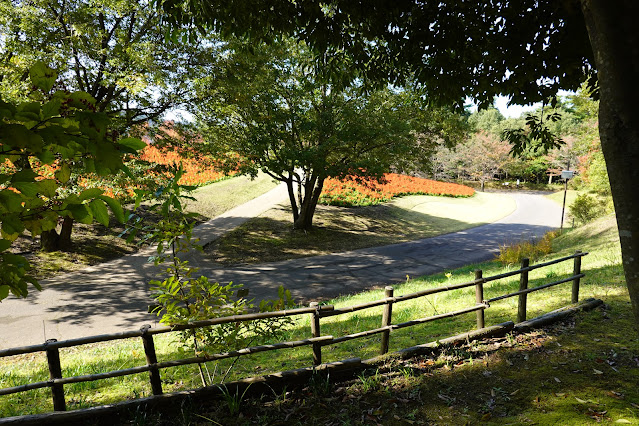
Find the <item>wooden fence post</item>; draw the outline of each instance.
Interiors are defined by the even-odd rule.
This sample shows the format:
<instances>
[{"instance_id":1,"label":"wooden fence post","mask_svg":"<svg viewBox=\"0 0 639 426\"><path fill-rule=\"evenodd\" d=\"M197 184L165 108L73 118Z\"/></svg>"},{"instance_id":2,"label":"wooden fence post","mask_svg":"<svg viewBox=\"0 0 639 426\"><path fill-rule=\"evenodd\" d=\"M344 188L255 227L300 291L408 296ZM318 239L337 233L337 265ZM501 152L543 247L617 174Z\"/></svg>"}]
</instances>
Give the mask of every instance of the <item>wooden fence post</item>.
<instances>
[{"instance_id":1,"label":"wooden fence post","mask_svg":"<svg viewBox=\"0 0 639 426\"><path fill-rule=\"evenodd\" d=\"M517 322L521 322L526 321L527 315L527 293L519 295L518 303L518 307ZM520 279L519 291L528 289L529 272L530 271L526 270L521 272ZM528 258L523 258L521 265L521 269L529 268L529 262L530 262Z\"/></svg>"},{"instance_id":2,"label":"wooden fence post","mask_svg":"<svg viewBox=\"0 0 639 426\"><path fill-rule=\"evenodd\" d=\"M313 337L321 337L320 326L320 311L318 302L311 302L309 306L315 308L315 311L311 315L311 331ZM321 350L321 343L314 343L312 347L313 347L313 365L320 365L322 361Z\"/></svg>"},{"instance_id":3,"label":"wooden fence post","mask_svg":"<svg viewBox=\"0 0 639 426\"><path fill-rule=\"evenodd\" d=\"M50 379L55 379L62 378L61 366L59 352L58 348L47 348L46 353L49 371L50 375ZM53 384L51 387L52 393L54 411L66 411L66 405L63 385L59 384ZM57 342L57 339L50 339L46 340L46 344Z\"/></svg>"},{"instance_id":4,"label":"wooden fence post","mask_svg":"<svg viewBox=\"0 0 639 426\"><path fill-rule=\"evenodd\" d=\"M384 306L382 318L382 327L391 325L392 319L392 301ZM387 330L382 333L380 354L385 354L389 351L389 346L390 330ZM393 286L385 286L385 298L393 297L394 291Z\"/></svg>"},{"instance_id":5,"label":"wooden fence post","mask_svg":"<svg viewBox=\"0 0 639 426\"><path fill-rule=\"evenodd\" d=\"M579 297L580 278L573 278L572 293L572 303L578 303ZM577 275L581 274L581 262L582 256L578 256L574 258L574 268L573 275ZM575 254L579 255L582 253L579 249Z\"/></svg>"},{"instance_id":6,"label":"wooden fence post","mask_svg":"<svg viewBox=\"0 0 639 426\"><path fill-rule=\"evenodd\" d=\"M147 364L152 366L149 372L150 382L153 395L163 395L160 373L158 368L153 366L157 363L157 359L154 342L152 335L148 334L148 330L152 327L149 325L145 325L141 327L142 335L142 340L146 357Z\"/></svg>"},{"instance_id":7,"label":"wooden fence post","mask_svg":"<svg viewBox=\"0 0 639 426\"><path fill-rule=\"evenodd\" d=\"M482 304L484 299L483 294L483 281L479 281L476 285L475 289L476 291L476 304ZM484 309L476 311L477 317L477 328L481 329L485 327ZM475 280L483 280L483 274L482 270L475 270Z\"/></svg>"}]
</instances>

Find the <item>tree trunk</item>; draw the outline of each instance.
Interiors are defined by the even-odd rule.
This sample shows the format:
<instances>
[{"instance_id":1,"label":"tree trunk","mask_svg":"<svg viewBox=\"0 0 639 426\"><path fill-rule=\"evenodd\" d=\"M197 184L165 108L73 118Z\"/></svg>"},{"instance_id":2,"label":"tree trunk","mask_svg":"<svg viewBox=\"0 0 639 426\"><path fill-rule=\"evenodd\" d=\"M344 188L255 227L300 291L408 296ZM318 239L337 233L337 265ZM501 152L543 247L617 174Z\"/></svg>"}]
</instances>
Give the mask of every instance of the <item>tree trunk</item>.
<instances>
[{"instance_id":1,"label":"tree trunk","mask_svg":"<svg viewBox=\"0 0 639 426\"><path fill-rule=\"evenodd\" d=\"M51 229L53 230L43 231L40 238L40 246L42 251L48 252L57 251L58 249L58 245L59 235L55 229Z\"/></svg>"},{"instance_id":2,"label":"tree trunk","mask_svg":"<svg viewBox=\"0 0 639 426\"><path fill-rule=\"evenodd\" d=\"M294 221L294 229L309 231L313 228L313 219L318 201L323 188L324 179L314 177L309 180L305 186L304 194L304 198L300 207L299 217Z\"/></svg>"},{"instance_id":3,"label":"tree trunk","mask_svg":"<svg viewBox=\"0 0 639 426\"><path fill-rule=\"evenodd\" d=\"M41 250L46 252L59 251L66 251L70 250L72 246L71 239L72 230L74 221L73 218L66 216L63 221L60 233L59 233L54 229L47 231L43 231L41 235Z\"/></svg>"},{"instance_id":4,"label":"tree trunk","mask_svg":"<svg viewBox=\"0 0 639 426\"><path fill-rule=\"evenodd\" d=\"M64 218L59 236L58 243L58 249L64 251L70 250L72 246L71 237L74 221L75 220L71 217L68 216Z\"/></svg>"},{"instance_id":5,"label":"tree trunk","mask_svg":"<svg viewBox=\"0 0 639 426\"><path fill-rule=\"evenodd\" d=\"M619 232L625 277L637 324L639 324L639 199L637 192L639 185L639 117L637 113L636 103L639 98L639 32L636 27L639 20L639 3L635 0L624 0L611 4L606 0L582 0L582 7L597 67L600 90L599 129L602 148L608 171Z\"/></svg>"},{"instance_id":6,"label":"tree trunk","mask_svg":"<svg viewBox=\"0 0 639 426\"><path fill-rule=\"evenodd\" d=\"M299 216L299 212L298 207L296 200L295 189L293 184L293 180L292 178L290 179L285 181L286 183L293 216L293 219L294 223L298 220Z\"/></svg>"}]
</instances>

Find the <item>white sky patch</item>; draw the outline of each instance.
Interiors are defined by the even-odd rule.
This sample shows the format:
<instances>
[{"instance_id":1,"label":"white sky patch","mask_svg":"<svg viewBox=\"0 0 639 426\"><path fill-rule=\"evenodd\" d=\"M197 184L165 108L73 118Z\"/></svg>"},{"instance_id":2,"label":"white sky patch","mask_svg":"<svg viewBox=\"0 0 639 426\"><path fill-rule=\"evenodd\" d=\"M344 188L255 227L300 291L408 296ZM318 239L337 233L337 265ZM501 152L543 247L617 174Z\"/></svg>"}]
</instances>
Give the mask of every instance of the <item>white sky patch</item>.
<instances>
[{"instance_id":1,"label":"white sky patch","mask_svg":"<svg viewBox=\"0 0 639 426\"><path fill-rule=\"evenodd\" d=\"M164 120L179 122L186 122L191 123L195 121L195 116L189 112L185 110L181 109L174 109L166 112L163 117Z\"/></svg>"},{"instance_id":2,"label":"white sky patch","mask_svg":"<svg viewBox=\"0 0 639 426\"><path fill-rule=\"evenodd\" d=\"M541 107L541 103L537 103L530 105L512 105L508 106L508 97L504 96L499 96L495 98L494 103L495 107L499 110L502 115L507 118L516 118L520 117L523 113L531 111Z\"/></svg>"}]
</instances>

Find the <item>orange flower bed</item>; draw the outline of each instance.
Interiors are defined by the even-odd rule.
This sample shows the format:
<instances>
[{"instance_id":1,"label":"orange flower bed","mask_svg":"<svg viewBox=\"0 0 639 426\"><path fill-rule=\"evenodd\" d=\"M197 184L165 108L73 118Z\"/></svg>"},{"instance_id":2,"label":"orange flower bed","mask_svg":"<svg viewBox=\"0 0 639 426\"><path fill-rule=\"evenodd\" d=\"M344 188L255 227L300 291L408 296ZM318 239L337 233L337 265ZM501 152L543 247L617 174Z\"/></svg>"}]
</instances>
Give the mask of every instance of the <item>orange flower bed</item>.
<instances>
[{"instance_id":1,"label":"orange flower bed","mask_svg":"<svg viewBox=\"0 0 639 426\"><path fill-rule=\"evenodd\" d=\"M474 195L474 190L468 186L390 173L384 175L384 183L378 183L374 180L369 180L362 184L351 178L341 180L329 178L325 181L322 193L320 197L320 203L332 205L349 206L358 206L373 205L388 201L397 196L418 194L425 195L433 195L457 197L468 197Z\"/></svg>"},{"instance_id":2,"label":"orange flower bed","mask_svg":"<svg viewBox=\"0 0 639 426\"><path fill-rule=\"evenodd\" d=\"M218 181L225 177L223 172L217 171L213 160L209 157L198 155L190 157L175 151L160 150L152 145L147 145L140 157L142 160L164 165L174 165L179 166L181 163L185 173L178 183L182 185L201 185Z\"/></svg>"}]
</instances>

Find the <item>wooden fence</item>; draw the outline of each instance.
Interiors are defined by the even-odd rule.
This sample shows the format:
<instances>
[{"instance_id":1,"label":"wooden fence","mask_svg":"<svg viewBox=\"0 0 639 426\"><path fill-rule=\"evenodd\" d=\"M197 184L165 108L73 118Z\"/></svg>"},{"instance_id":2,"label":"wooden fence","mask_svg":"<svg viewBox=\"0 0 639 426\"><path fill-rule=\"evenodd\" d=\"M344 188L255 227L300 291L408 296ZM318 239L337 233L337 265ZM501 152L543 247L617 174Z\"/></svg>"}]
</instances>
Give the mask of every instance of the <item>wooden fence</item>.
<instances>
[{"instance_id":1,"label":"wooden fence","mask_svg":"<svg viewBox=\"0 0 639 426\"><path fill-rule=\"evenodd\" d=\"M147 324L139 330L59 341L52 339L43 344L0 350L0 358L37 352L45 352L47 357L50 380L0 389L0 396L47 387L51 388L54 411L66 411L64 385L73 383L86 382L148 372L152 395L162 395L162 390L160 370L177 366L200 363L268 351L312 345L313 365L322 364L322 347L381 333L380 355L388 352L391 331L416 325L476 312L477 329L485 327L484 312L494 302L515 296L519 297L517 320L521 322L526 320L527 294L572 281L572 303L578 303L580 279L585 276L581 271L581 258L588 254L578 251L573 255L531 266L528 259L523 260L521 269L484 278L481 270L476 270L474 281L435 288L400 296L394 296L392 287L386 287L383 299L343 308L337 308L312 302L309 307L273 312L247 314L200 321L185 325L152 328ZM161 362L157 360L153 335L235 322L286 317L308 313L311 317L311 338L245 348L239 350L216 354ZM111 341L140 337L146 357L147 365L96 374L67 377L62 377L59 349L106 341ZM464 309L396 324L392 323L393 304L434 294L475 286L475 305ZM382 327L339 337L321 335L321 318L345 314L383 305ZM574 263L573 276L532 288L528 288L528 276L530 271L573 259ZM484 300L484 284L520 274L519 291Z\"/></svg>"}]
</instances>

